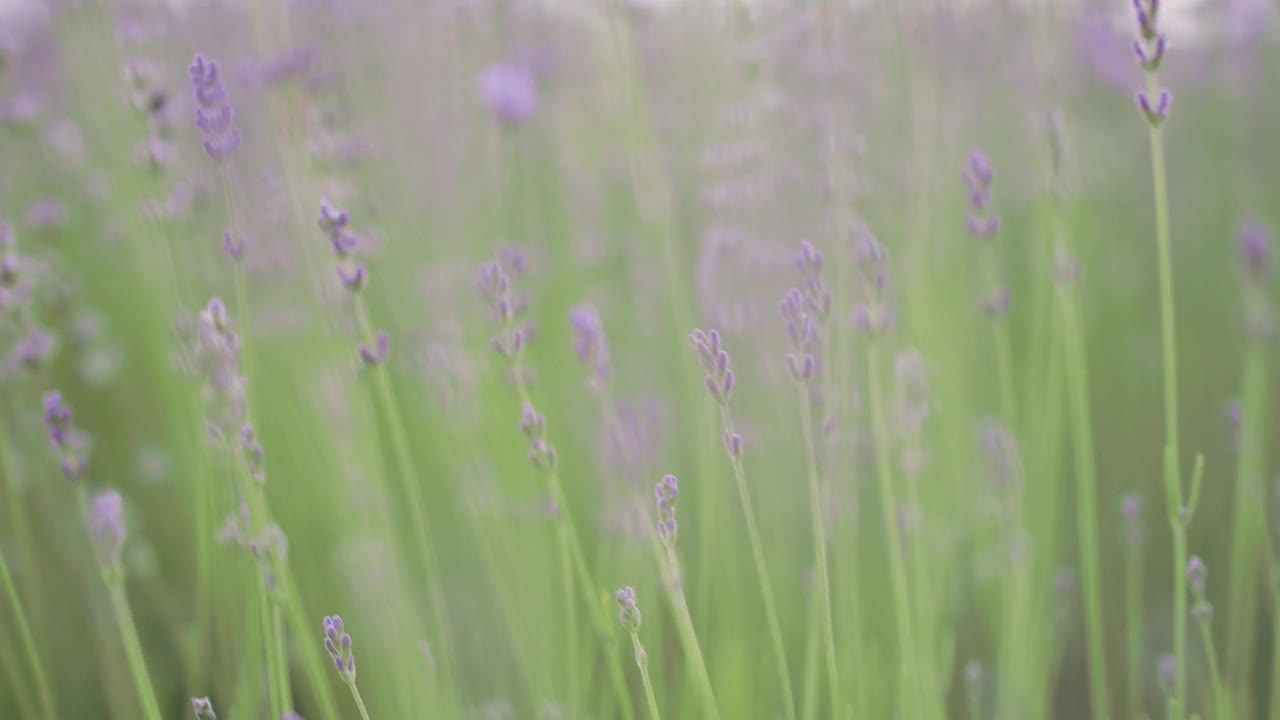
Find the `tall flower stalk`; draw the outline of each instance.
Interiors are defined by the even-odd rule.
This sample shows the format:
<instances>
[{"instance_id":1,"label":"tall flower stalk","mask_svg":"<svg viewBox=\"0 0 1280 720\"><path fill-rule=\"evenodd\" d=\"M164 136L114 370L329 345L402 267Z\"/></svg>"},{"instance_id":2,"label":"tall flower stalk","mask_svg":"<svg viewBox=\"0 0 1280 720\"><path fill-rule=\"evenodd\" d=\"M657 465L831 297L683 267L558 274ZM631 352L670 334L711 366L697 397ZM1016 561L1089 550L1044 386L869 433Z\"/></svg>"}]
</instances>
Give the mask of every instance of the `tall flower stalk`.
<instances>
[{"instance_id":1,"label":"tall flower stalk","mask_svg":"<svg viewBox=\"0 0 1280 720\"><path fill-rule=\"evenodd\" d=\"M520 428L529 443L529 460L534 467L544 475L549 496L557 511L556 529L561 551L566 594L562 601L570 606L569 613L581 612L584 607L596 622L596 630L602 638L611 638L612 634L599 621L598 614L589 611L596 606L598 587L590 570L572 518L572 511L558 474L555 448L548 442L545 417L535 410L526 379L523 359L529 330L519 319L526 307L525 301L512 296L511 279L500 261L495 260L484 265L481 269L478 286L481 293L488 302L490 318L497 326L497 333L491 340L494 349L509 361L509 370L522 406ZM623 719L633 720L634 715L621 666L616 654L610 653L606 659L611 682ZM575 610L572 606L572 587L575 577L584 606Z\"/></svg>"},{"instance_id":2,"label":"tall flower stalk","mask_svg":"<svg viewBox=\"0 0 1280 720\"><path fill-rule=\"evenodd\" d=\"M678 479L667 473L655 486L655 508L658 522L649 522L650 514L639 496L632 499L636 515L646 519L644 533L653 553L676 623L678 636L703 702L703 711L709 720L719 720L720 712L686 598L680 560L677 551L678 525L676 518L676 500L679 494ZM575 340L574 353L590 370L588 385L596 398L612 442L621 448L628 442L611 384L613 375L607 338L595 308L584 304L571 309L569 319Z\"/></svg>"},{"instance_id":3,"label":"tall flower stalk","mask_svg":"<svg viewBox=\"0 0 1280 720\"><path fill-rule=\"evenodd\" d=\"M728 403L735 385L735 375L730 365L730 355L722 348L720 333L714 329L707 332L695 328L690 338L705 372L704 383L710 395L719 407L722 422L724 446L731 462L748 533L759 586L763 602L781 690L783 695L784 715L789 720L795 720L795 704L783 638L762 543L758 529L742 461L744 450L744 440L735 430Z\"/></svg>"},{"instance_id":4,"label":"tall flower stalk","mask_svg":"<svg viewBox=\"0 0 1280 720\"><path fill-rule=\"evenodd\" d=\"M823 488L819 477L818 456L813 425L815 381L827 375L823 354L822 325L830 313L832 300L821 276L823 261L822 254L806 241L802 243L795 263L804 280L804 288L792 288L783 299L780 307L793 350L786 357L786 362L800 400L801 428L805 452L815 561L821 632L824 650L830 703L828 712L833 715L845 709L836 658L827 549L827 535L823 507Z\"/></svg>"},{"instance_id":5,"label":"tall flower stalk","mask_svg":"<svg viewBox=\"0 0 1280 720\"><path fill-rule=\"evenodd\" d=\"M1187 527L1192 517L1185 500L1180 464L1179 421L1178 414L1175 311L1167 176L1164 141L1162 128L1171 108L1172 94L1160 86L1158 71L1166 55L1167 41L1159 26L1161 0L1133 0L1138 32L1132 48L1146 79L1145 89L1138 91L1135 98L1140 112L1147 124L1152 174L1160 302L1165 437L1163 475L1174 548L1173 579L1174 611L1173 618L1174 670L1173 691L1169 711L1172 720L1182 720L1187 710L1187 580L1184 570L1187 564Z\"/></svg>"}]
</instances>

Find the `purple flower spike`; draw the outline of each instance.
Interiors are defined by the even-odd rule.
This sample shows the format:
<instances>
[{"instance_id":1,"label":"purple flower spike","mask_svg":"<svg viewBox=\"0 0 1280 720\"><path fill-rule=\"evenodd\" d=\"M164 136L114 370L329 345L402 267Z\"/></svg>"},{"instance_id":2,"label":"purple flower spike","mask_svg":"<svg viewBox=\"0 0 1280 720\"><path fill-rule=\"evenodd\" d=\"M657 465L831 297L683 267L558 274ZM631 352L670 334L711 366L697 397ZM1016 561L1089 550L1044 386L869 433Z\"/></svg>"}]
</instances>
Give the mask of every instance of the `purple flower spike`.
<instances>
[{"instance_id":1,"label":"purple flower spike","mask_svg":"<svg viewBox=\"0 0 1280 720\"><path fill-rule=\"evenodd\" d=\"M508 126L515 126L523 123L536 112L538 105L538 91L535 78L530 70L523 66L508 64L498 64L491 67L482 74L480 80L480 89L483 100L495 118L501 123Z\"/></svg>"},{"instance_id":2,"label":"purple flower spike","mask_svg":"<svg viewBox=\"0 0 1280 720\"><path fill-rule=\"evenodd\" d=\"M320 207L320 218L319 222L321 229L326 232L330 232L334 230L346 228L349 222L349 215L347 211L333 206L326 201L322 201Z\"/></svg>"},{"instance_id":3,"label":"purple flower spike","mask_svg":"<svg viewBox=\"0 0 1280 720\"><path fill-rule=\"evenodd\" d=\"M616 591L615 598L620 608L619 613L620 622L628 632L634 634L638 632L641 622L641 616L637 606L637 596L633 587L627 586Z\"/></svg>"},{"instance_id":4,"label":"purple flower spike","mask_svg":"<svg viewBox=\"0 0 1280 720\"><path fill-rule=\"evenodd\" d=\"M1241 260L1246 271L1252 275L1261 278L1266 274L1270 253L1270 237L1265 227L1258 222L1247 222L1241 229L1239 235L1239 244Z\"/></svg>"},{"instance_id":5,"label":"purple flower spike","mask_svg":"<svg viewBox=\"0 0 1280 720\"><path fill-rule=\"evenodd\" d=\"M1143 537L1141 517L1142 513L1142 499L1140 495L1130 494L1122 498L1121 509L1124 521L1124 536L1126 545L1133 547L1141 546Z\"/></svg>"},{"instance_id":6,"label":"purple flower spike","mask_svg":"<svg viewBox=\"0 0 1280 720\"><path fill-rule=\"evenodd\" d=\"M56 390L46 393L43 399L43 412L51 447L57 455L62 469L67 478L74 481L82 477L87 469L88 439L84 434L72 425L72 408L64 402L62 394Z\"/></svg>"},{"instance_id":7,"label":"purple flower spike","mask_svg":"<svg viewBox=\"0 0 1280 720\"><path fill-rule=\"evenodd\" d=\"M246 245L246 239L243 235L237 238L232 234L230 230L224 230L222 241L222 246L226 254L233 259L242 259Z\"/></svg>"},{"instance_id":8,"label":"purple flower spike","mask_svg":"<svg viewBox=\"0 0 1280 720\"><path fill-rule=\"evenodd\" d=\"M219 162L225 161L239 149L242 139L239 128L232 128L228 134L217 138L206 138L203 142L203 146L208 156L212 159Z\"/></svg>"},{"instance_id":9,"label":"purple flower spike","mask_svg":"<svg viewBox=\"0 0 1280 720\"><path fill-rule=\"evenodd\" d=\"M334 663L335 667L346 683L354 684L356 680L356 671L354 657L351 646L351 637L345 631L343 623L340 616L325 616L322 623L325 637L324 644Z\"/></svg>"},{"instance_id":10,"label":"purple flower spike","mask_svg":"<svg viewBox=\"0 0 1280 720\"><path fill-rule=\"evenodd\" d=\"M33 328L17 344L13 352L15 362L29 369L39 368L54 351L55 343L53 336L38 328Z\"/></svg>"},{"instance_id":11,"label":"purple flower spike","mask_svg":"<svg viewBox=\"0 0 1280 720\"><path fill-rule=\"evenodd\" d=\"M727 405L735 384L735 373L729 366L730 361L729 354L721 349L719 332L715 330L705 333L700 329L695 329L690 336L690 341L697 351L705 372L704 383L713 399L722 405Z\"/></svg>"},{"instance_id":12,"label":"purple flower spike","mask_svg":"<svg viewBox=\"0 0 1280 720\"><path fill-rule=\"evenodd\" d=\"M674 551L678 528L675 503L679 490L677 479L674 475L667 474L655 486L656 505L658 517L658 522L657 526L659 537L668 549Z\"/></svg>"},{"instance_id":13,"label":"purple flower spike","mask_svg":"<svg viewBox=\"0 0 1280 720\"><path fill-rule=\"evenodd\" d=\"M574 351L579 360L588 365L591 371L590 383L593 388L599 389L607 384L611 372L608 343L594 306L583 304L570 309L569 320L574 337Z\"/></svg>"},{"instance_id":14,"label":"purple flower spike","mask_svg":"<svg viewBox=\"0 0 1280 720\"><path fill-rule=\"evenodd\" d=\"M90 529L99 558L104 568L111 570L119 569L121 552L127 533L124 517L123 500L116 490L108 490L94 497L90 519Z\"/></svg>"},{"instance_id":15,"label":"purple flower spike","mask_svg":"<svg viewBox=\"0 0 1280 720\"><path fill-rule=\"evenodd\" d=\"M358 292L365 286L367 279L367 271L363 265L356 265L352 268L348 268L340 265L337 269L337 273L344 287L348 290L354 292Z\"/></svg>"},{"instance_id":16,"label":"purple flower spike","mask_svg":"<svg viewBox=\"0 0 1280 720\"><path fill-rule=\"evenodd\" d=\"M384 331L377 331L375 338L374 348L370 348L367 344L360 344L358 347L358 352L365 365L371 367L379 365L385 361L389 355L389 335Z\"/></svg>"},{"instance_id":17,"label":"purple flower spike","mask_svg":"<svg viewBox=\"0 0 1280 720\"><path fill-rule=\"evenodd\" d=\"M202 54L196 54L188 70L197 106L195 113L195 124L204 136L203 146L210 157L219 162L225 161L240 147L242 137L239 128L234 126L234 111L228 99L226 89L219 76L219 67L216 61L206 59Z\"/></svg>"}]
</instances>

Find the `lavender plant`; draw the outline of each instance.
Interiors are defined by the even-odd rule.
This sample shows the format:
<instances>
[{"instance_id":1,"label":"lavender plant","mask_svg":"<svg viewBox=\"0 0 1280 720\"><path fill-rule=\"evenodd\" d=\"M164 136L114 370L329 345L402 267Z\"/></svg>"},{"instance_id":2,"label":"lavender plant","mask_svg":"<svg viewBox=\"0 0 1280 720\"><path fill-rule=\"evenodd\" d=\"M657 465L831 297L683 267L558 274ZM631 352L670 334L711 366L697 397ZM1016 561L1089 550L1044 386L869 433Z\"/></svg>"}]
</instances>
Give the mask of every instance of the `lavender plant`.
<instances>
[{"instance_id":1,"label":"lavender plant","mask_svg":"<svg viewBox=\"0 0 1280 720\"><path fill-rule=\"evenodd\" d=\"M1276 10L1263 0L1183 6L1163 0L1116 3L604 3L146 3L6 1L0 7L0 368L0 718L222 718L448 717L466 720L620 718L1238 718L1275 715L1280 702L1271 397L1274 334L1269 229L1275 227ZM1121 131L1137 75L1145 145ZM350 635L335 616L311 642L325 607L361 629L359 686ZM1149 512L1163 491L1169 536ZM678 350L689 327L693 334L699 364Z\"/></svg>"}]
</instances>

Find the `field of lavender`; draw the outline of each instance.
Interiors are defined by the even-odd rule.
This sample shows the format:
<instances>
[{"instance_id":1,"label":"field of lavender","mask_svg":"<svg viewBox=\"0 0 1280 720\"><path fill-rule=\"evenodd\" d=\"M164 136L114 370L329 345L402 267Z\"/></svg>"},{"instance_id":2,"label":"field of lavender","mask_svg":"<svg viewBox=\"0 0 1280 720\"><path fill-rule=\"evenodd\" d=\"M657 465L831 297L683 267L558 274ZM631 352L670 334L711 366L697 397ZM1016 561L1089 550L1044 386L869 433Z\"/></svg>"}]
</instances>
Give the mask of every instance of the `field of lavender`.
<instances>
[{"instance_id":1,"label":"field of lavender","mask_svg":"<svg viewBox=\"0 0 1280 720\"><path fill-rule=\"evenodd\" d=\"M1280 454L1276 450L1272 233L1280 227L1280 4L1272 0L757 0L239 0L6 0L0 17L0 718L483 720L1280 719Z\"/></svg>"}]
</instances>

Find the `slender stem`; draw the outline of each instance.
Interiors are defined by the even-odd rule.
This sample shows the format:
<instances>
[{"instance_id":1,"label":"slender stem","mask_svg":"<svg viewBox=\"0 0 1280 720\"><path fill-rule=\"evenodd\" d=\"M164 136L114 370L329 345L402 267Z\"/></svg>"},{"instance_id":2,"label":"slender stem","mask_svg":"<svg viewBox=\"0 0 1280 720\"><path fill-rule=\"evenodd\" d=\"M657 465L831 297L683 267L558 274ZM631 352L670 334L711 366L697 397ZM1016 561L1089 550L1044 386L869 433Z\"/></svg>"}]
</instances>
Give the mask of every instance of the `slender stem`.
<instances>
[{"instance_id":1,"label":"slender stem","mask_svg":"<svg viewBox=\"0 0 1280 720\"><path fill-rule=\"evenodd\" d=\"M370 716L368 712L362 697L355 682L353 681L348 681L347 683L351 693L360 713L362 720L370 720Z\"/></svg>"},{"instance_id":2,"label":"slender stem","mask_svg":"<svg viewBox=\"0 0 1280 720\"><path fill-rule=\"evenodd\" d=\"M1280 720L1280 588L1277 584L1276 580L1273 576L1268 582L1272 603L1272 648L1271 679L1269 693L1270 710L1267 716L1272 720Z\"/></svg>"},{"instance_id":3,"label":"slender stem","mask_svg":"<svg viewBox=\"0 0 1280 720\"><path fill-rule=\"evenodd\" d=\"M1209 617L1205 616L1197 618L1202 646L1209 666L1212 690L1214 694L1215 716L1218 720L1231 720L1232 714L1229 709L1227 693L1223 684L1212 636L1211 621Z\"/></svg>"},{"instance_id":4,"label":"slender stem","mask_svg":"<svg viewBox=\"0 0 1280 720\"><path fill-rule=\"evenodd\" d=\"M134 621L125 590L123 577L114 577L107 581L113 612L120 632L130 673L133 679L139 703L146 720L163 720L145 661Z\"/></svg>"},{"instance_id":5,"label":"slender stem","mask_svg":"<svg viewBox=\"0 0 1280 720\"><path fill-rule=\"evenodd\" d=\"M706 667L680 580L679 562L673 550L668 550L666 567L668 576L669 596L676 615L678 632L686 654L693 662L693 668L703 699L705 712L710 720L719 720L720 714Z\"/></svg>"},{"instance_id":6,"label":"slender stem","mask_svg":"<svg viewBox=\"0 0 1280 720\"><path fill-rule=\"evenodd\" d=\"M439 649L436 655L442 664L448 686L452 676L448 635L450 626L447 607L438 582L437 563L430 537L427 515L419 486L420 476L414 463L401 413L385 367L371 368L379 410L391 435L392 447L401 475L401 484L407 498L423 566L424 582L430 583L431 611L437 631L432 643ZM374 333L363 297L357 294L355 298L357 318L362 336L372 340Z\"/></svg>"},{"instance_id":7,"label":"slender stem","mask_svg":"<svg viewBox=\"0 0 1280 720\"><path fill-rule=\"evenodd\" d=\"M12 612L17 624L20 642L28 665L31 669L43 717L52 720L57 716L42 662L17 588L13 581L7 561L1 549L0 552L0 577Z\"/></svg>"},{"instance_id":8,"label":"slender stem","mask_svg":"<svg viewBox=\"0 0 1280 720\"><path fill-rule=\"evenodd\" d=\"M799 391L802 401L801 423L807 458L810 507L812 517L814 546L817 569L818 591L830 700L830 712L833 716L843 704L836 659L831 604L829 575L826 551L826 536L825 525L812 422L812 401L807 386L800 386Z\"/></svg>"},{"instance_id":9,"label":"slender stem","mask_svg":"<svg viewBox=\"0 0 1280 720\"><path fill-rule=\"evenodd\" d=\"M734 456L731 460L738 492L747 527L754 562L765 611L783 697L785 717L789 720L796 720L794 700L781 628L778 618L761 539L758 530L741 458ZM721 405L721 415L726 434L734 435L732 418L727 405Z\"/></svg>"},{"instance_id":10,"label":"slender stem","mask_svg":"<svg viewBox=\"0 0 1280 720\"><path fill-rule=\"evenodd\" d=\"M317 643L301 643L303 670L312 691L311 697L318 702L322 715L330 720L338 720L337 703L326 674L331 665L326 666L326 660L321 658ZM297 585L287 564L281 564L279 580L284 599L284 610L286 624L296 637L303 637L312 629L310 620L302 604Z\"/></svg>"},{"instance_id":11,"label":"slender stem","mask_svg":"<svg viewBox=\"0 0 1280 720\"><path fill-rule=\"evenodd\" d=\"M571 549L569 545L569 533L557 532L560 558L564 600L562 604L565 615L565 659L567 678L567 694L566 701L571 709L576 707L579 697L578 687L579 657L579 638L577 617L574 603L569 600L573 597L574 577Z\"/></svg>"},{"instance_id":12,"label":"slender stem","mask_svg":"<svg viewBox=\"0 0 1280 720\"><path fill-rule=\"evenodd\" d=\"M641 674L642 681L645 691L648 708L652 720L660 720L660 714L648 670L647 655L639 639L638 632L630 633L637 664Z\"/></svg>"},{"instance_id":13,"label":"slender stem","mask_svg":"<svg viewBox=\"0 0 1280 720\"><path fill-rule=\"evenodd\" d=\"M1176 517L1181 509L1182 488L1180 472L1174 295L1165 153L1162 131L1159 126L1149 124L1148 128L1154 197L1162 347L1164 420L1166 445L1164 460L1164 480L1168 497L1177 499L1177 505L1168 508L1172 518L1175 550L1174 587L1176 609L1173 620L1175 667L1173 720L1181 720L1185 716L1187 695L1186 674L1186 588L1185 573L1186 551L1185 522ZM1147 94L1153 101L1159 94L1158 78L1156 72L1147 72Z\"/></svg>"},{"instance_id":14,"label":"slender stem","mask_svg":"<svg viewBox=\"0 0 1280 720\"><path fill-rule=\"evenodd\" d=\"M275 636L271 618L271 602L265 580L262 576L263 569L258 565L256 557L254 571L257 576L256 583L259 617L268 681L267 686L272 717L278 717L284 712L281 688L277 671Z\"/></svg>"},{"instance_id":15,"label":"slender stem","mask_svg":"<svg viewBox=\"0 0 1280 720\"><path fill-rule=\"evenodd\" d=\"M584 552L576 532L567 498L560 483L557 470L554 465L547 474L548 487L553 501L560 511L557 527L559 532L567 536L567 542L571 551L585 606L589 610L594 607L597 586L587 565ZM634 716L620 663L615 655L610 654L608 661L612 684L624 718L632 720ZM519 351L513 360L512 371L519 397L523 405L533 405L523 371L523 354ZM595 613L589 613L596 621L596 625L602 636L612 637L599 621ZM570 602L569 598L564 598L565 603Z\"/></svg>"},{"instance_id":16,"label":"slender stem","mask_svg":"<svg viewBox=\"0 0 1280 720\"><path fill-rule=\"evenodd\" d=\"M1091 703L1094 717L1103 720L1110 717L1105 664L1105 650L1097 515L1095 451L1092 433L1087 360L1076 300L1069 290L1064 290L1059 303L1064 331L1069 409L1071 415L1077 494L1077 527L1083 592L1086 617L1086 639Z\"/></svg>"},{"instance_id":17,"label":"slender stem","mask_svg":"<svg viewBox=\"0 0 1280 720\"><path fill-rule=\"evenodd\" d=\"M683 577L679 560L673 546L664 545L657 532L656 525L647 508L638 496L634 500L636 516L645 518L646 537L653 552L677 623L677 632L688 662L689 661L703 699L704 711L710 720L719 720L720 715L717 703L683 588ZM612 394L603 391L597 394L608 431L616 437L623 430Z\"/></svg>"},{"instance_id":18,"label":"slender stem","mask_svg":"<svg viewBox=\"0 0 1280 720\"><path fill-rule=\"evenodd\" d=\"M892 450L886 421L880 376L878 343L874 340L868 345L867 360L867 377L870 411L875 450L876 466L882 521L889 551L889 563L899 649L898 712L901 716L921 717L921 701L912 681L912 675L917 669L911 602L899 526L891 456Z\"/></svg>"},{"instance_id":19,"label":"slender stem","mask_svg":"<svg viewBox=\"0 0 1280 720\"><path fill-rule=\"evenodd\" d=\"M1263 347L1251 342L1246 352L1240 403L1239 449L1236 464L1234 518L1230 568L1230 603L1226 611L1227 633L1224 663L1227 676L1234 678L1245 676L1254 646L1254 635L1251 631L1256 616L1260 574L1264 567L1261 561L1270 552L1265 537L1265 499L1262 486L1266 452L1265 435L1268 402L1266 357Z\"/></svg>"},{"instance_id":20,"label":"slender stem","mask_svg":"<svg viewBox=\"0 0 1280 720\"><path fill-rule=\"evenodd\" d=\"M1126 545L1125 550L1126 561L1125 602L1127 661L1127 693L1129 705L1128 718L1139 718L1142 708L1143 649L1142 642L1142 593L1143 585L1141 548L1132 542Z\"/></svg>"},{"instance_id":21,"label":"slender stem","mask_svg":"<svg viewBox=\"0 0 1280 720\"><path fill-rule=\"evenodd\" d=\"M282 714L293 709L293 702L289 669L287 637L283 617L282 601L274 591L271 597L271 626L276 653L276 681L280 689L282 704Z\"/></svg>"}]
</instances>

